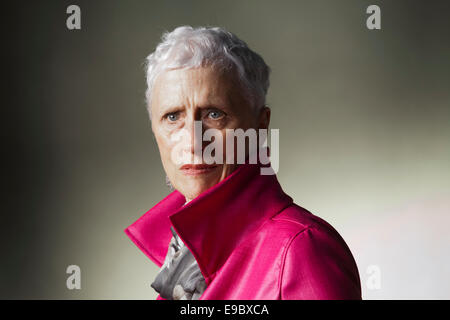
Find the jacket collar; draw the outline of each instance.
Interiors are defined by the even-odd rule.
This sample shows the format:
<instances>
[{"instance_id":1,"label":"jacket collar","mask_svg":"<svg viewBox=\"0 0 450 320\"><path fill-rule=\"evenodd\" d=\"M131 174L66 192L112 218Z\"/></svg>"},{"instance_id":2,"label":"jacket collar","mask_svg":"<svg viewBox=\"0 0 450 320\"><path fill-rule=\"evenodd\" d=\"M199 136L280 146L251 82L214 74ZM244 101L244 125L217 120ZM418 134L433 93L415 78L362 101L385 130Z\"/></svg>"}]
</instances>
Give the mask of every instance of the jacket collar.
<instances>
[{"instance_id":1,"label":"jacket collar","mask_svg":"<svg viewBox=\"0 0 450 320\"><path fill-rule=\"evenodd\" d=\"M234 249L244 240L246 236L259 228L265 220L273 216L292 203L292 199L284 193L279 184L275 175L260 175L260 164L243 164L225 179L185 205L185 198L180 192L174 191L127 228L125 232L136 245L155 263L160 267L164 261L172 234L170 229L172 225L179 236L194 256L205 279L208 284L214 274L223 264Z\"/></svg>"}]
</instances>

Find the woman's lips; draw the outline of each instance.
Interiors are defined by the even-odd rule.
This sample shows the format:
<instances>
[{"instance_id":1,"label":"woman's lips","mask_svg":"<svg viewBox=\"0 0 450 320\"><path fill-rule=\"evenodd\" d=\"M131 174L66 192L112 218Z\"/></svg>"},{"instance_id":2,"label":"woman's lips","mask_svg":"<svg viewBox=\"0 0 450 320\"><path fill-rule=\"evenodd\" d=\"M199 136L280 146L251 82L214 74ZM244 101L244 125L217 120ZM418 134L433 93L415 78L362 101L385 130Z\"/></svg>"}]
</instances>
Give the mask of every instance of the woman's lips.
<instances>
[{"instance_id":1,"label":"woman's lips","mask_svg":"<svg viewBox=\"0 0 450 320\"><path fill-rule=\"evenodd\" d=\"M180 169L184 174L189 175L199 175L208 173L212 171L216 168L217 168L217 165L197 164L186 164L182 166L181 165Z\"/></svg>"}]
</instances>

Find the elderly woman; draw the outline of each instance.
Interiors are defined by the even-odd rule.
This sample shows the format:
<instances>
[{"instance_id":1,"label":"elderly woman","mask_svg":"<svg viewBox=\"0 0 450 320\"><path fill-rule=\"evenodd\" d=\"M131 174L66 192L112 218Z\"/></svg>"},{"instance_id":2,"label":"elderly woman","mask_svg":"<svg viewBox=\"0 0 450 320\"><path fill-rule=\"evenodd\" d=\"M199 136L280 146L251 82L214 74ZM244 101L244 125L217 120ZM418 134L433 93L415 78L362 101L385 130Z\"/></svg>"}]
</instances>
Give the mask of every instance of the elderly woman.
<instances>
[{"instance_id":1,"label":"elderly woman","mask_svg":"<svg viewBox=\"0 0 450 320\"><path fill-rule=\"evenodd\" d=\"M195 125L200 123L202 132L212 129L226 140L228 130L268 129L271 110L264 104L269 84L269 68L261 57L233 34L220 28L195 28L184 26L164 35L162 41L147 59L147 98L149 115L165 172L174 191L125 230L133 242L161 269L151 285L159 294L157 299L179 300L214 299L361 299L360 281L357 267L349 248L335 229L326 222L298 205L282 190L275 175L261 174L262 162L217 161L213 163L197 157L208 145L196 138ZM223 142L223 151L228 154L237 150ZM190 161L181 161L178 154L191 155ZM246 148L245 159L249 158L250 152Z\"/></svg>"}]
</instances>

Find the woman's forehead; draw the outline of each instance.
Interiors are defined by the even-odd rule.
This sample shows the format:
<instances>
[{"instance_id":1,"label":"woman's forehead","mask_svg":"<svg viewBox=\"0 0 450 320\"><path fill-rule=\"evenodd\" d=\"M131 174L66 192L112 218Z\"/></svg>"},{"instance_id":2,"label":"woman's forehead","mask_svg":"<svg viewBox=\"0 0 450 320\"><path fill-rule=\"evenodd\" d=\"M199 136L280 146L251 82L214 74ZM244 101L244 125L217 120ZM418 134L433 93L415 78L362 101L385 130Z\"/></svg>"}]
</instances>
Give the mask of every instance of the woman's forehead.
<instances>
[{"instance_id":1,"label":"woman's forehead","mask_svg":"<svg viewBox=\"0 0 450 320\"><path fill-rule=\"evenodd\" d=\"M241 87L237 86L233 75L218 71L210 67L200 67L202 68L168 70L163 72L156 78L153 89L153 105L168 106L166 107L176 106L188 102L193 102L201 104L220 104L231 103L242 96Z\"/></svg>"}]
</instances>

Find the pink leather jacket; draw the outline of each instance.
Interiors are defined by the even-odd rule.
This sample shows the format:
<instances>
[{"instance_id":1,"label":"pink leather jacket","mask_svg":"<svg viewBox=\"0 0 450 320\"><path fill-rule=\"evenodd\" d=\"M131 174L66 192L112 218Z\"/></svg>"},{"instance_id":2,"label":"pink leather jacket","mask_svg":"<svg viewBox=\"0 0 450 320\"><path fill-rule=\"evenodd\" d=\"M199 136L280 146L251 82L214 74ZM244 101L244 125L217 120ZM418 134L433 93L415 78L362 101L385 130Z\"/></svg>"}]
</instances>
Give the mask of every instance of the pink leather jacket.
<instances>
[{"instance_id":1,"label":"pink leather jacket","mask_svg":"<svg viewBox=\"0 0 450 320\"><path fill-rule=\"evenodd\" d=\"M257 299L265 300L286 299L361 299L361 287L357 266L347 245L335 229L323 220L297 205L282 190L275 175L260 175L260 166L246 164L241 166L228 177L184 206L186 200L178 191L174 191L125 230L126 234L159 268L163 263L172 234L170 230L171 225L194 256L205 279L207 288L199 300L215 299L220 300Z\"/></svg>"}]
</instances>

